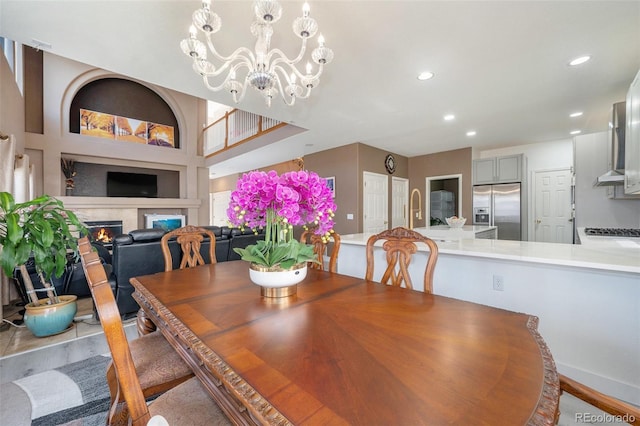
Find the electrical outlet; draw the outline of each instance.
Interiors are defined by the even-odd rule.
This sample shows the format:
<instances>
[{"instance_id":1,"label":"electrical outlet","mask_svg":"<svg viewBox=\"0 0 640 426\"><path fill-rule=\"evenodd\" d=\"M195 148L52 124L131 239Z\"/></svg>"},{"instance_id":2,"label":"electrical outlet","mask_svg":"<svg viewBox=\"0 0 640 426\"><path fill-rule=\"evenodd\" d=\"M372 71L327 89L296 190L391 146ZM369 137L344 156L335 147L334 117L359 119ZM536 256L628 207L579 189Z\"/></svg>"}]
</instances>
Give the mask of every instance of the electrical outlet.
<instances>
[{"instance_id":1,"label":"electrical outlet","mask_svg":"<svg viewBox=\"0 0 640 426\"><path fill-rule=\"evenodd\" d=\"M497 275L493 275L493 289L497 291L504 291L504 280L502 276Z\"/></svg>"}]
</instances>

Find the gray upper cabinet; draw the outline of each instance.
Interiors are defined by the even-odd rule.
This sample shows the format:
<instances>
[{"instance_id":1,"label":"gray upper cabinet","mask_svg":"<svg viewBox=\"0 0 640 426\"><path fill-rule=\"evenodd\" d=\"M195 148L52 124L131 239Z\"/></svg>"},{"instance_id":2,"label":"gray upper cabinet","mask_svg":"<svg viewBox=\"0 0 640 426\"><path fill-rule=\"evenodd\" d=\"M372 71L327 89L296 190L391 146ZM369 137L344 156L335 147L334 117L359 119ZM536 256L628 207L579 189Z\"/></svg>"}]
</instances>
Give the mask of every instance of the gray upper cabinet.
<instances>
[{"instance_id":1,"label":"gray upper cabinet","mask_svg":"<svg viewBox=\"0 0 640 426\"><path fill-rule=\"evenodd\" d=\"M473 160L473 185L499 183L518 182L522 182L522 174L523 154L504 156Z\"/></svg>"}]
</instances>

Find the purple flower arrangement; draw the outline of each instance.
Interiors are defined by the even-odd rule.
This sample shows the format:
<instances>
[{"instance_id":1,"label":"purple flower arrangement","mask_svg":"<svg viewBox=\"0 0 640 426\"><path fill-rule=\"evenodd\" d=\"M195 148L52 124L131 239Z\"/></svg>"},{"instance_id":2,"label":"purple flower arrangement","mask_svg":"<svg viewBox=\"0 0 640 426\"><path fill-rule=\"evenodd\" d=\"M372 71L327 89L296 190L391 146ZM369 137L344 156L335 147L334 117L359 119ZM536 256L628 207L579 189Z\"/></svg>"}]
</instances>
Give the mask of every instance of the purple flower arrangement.
<instances>
[{"instance_id":1,"label":"purple flower arrangement","mask_svg":"<svg viewBox=\"0 0 640 426\"><path fill-rule=\"evenodd\" d=\"M274 171L265 172L254 171L244 174L237 182L236 190L232 192L231 199L227 213L230 223L241 228L249 227L255 231L259 228L265 228L265 240L244 249L234 249L245 260L269 267L278 266L284 269L305 261L314 261L313 248L300 243L293 238L293 226L313 227L316 234L328 239L333 230L335 206L331 189L327 186L326 181L313 172L305 171L293 171L279 175Z\"/></svg>"}]
</instances>

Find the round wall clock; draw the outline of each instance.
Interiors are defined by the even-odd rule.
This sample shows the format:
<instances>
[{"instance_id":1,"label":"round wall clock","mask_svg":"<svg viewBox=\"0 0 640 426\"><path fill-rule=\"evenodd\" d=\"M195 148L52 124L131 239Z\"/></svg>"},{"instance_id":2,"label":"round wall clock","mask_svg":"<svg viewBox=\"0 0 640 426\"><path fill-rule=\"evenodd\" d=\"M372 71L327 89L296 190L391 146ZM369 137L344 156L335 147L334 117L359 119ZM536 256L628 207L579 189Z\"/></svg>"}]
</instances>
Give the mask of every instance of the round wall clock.
<instances>
[{"instance_id":1,"label":"round wall clock","mask_svg":"<svg viewBox=\"0 0 640 426\"><path fill-rule=\"evenodd\" d=\"M385 161L385 167L389 174L393 174L395 172L396 166L395 157L394 159L393 155L390 154L386 156Z\"/></svg>"}]
</instances>

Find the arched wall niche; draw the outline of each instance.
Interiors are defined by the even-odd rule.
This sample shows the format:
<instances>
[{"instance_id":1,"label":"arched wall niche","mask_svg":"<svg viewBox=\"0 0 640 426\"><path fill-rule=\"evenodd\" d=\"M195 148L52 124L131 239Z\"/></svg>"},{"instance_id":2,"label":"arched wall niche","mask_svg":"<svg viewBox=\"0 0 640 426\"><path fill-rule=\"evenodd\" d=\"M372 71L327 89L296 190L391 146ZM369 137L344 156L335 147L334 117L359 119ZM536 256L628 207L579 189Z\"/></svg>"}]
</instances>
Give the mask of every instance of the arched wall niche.
<instances>
[{"instance_id":1,"label":"arched wall niche","mask_svg":"<svg viewBox=\"0 0 640 426\"><path fill-rule=\"evenodd\" d=\"M94 78L84 82L75 92L69 104L68 127L70 133L80 133L80 109L86 109L106 114L158 124L172 126L175 149L180 147L180 128L178 120L171 107L160 95L150 88L135 81L113 76L104 76L100 78Z\"/></svg>"}]
</instances>

